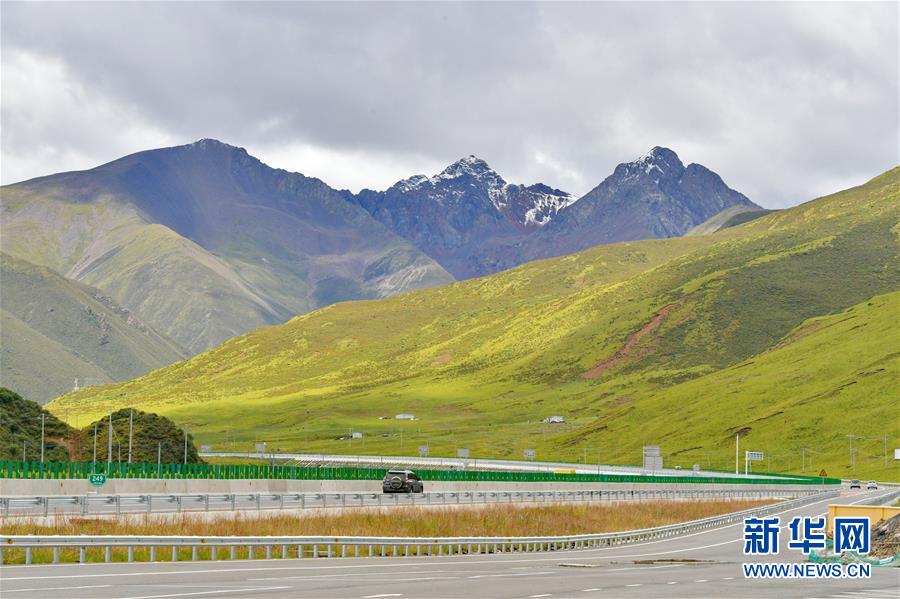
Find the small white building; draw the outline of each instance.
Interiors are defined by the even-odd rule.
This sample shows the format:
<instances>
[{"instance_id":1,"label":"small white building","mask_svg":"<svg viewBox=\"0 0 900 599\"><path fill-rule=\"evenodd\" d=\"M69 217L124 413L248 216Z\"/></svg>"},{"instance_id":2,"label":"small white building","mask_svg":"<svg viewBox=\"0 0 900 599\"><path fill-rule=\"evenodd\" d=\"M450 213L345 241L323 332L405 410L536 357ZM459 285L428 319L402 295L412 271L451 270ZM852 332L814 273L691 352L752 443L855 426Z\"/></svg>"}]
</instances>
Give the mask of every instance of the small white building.
<instances>
[{"instance_id":1,"label":"small white building","mask_svg":"<svg viewBox=\"0 0 900 599\"><path fill-rule=\"evenodd\" d=\"M400 413L402 414L398 414L393 417L397 420L417 420L416 416L412 414L406 413Z\"/></svg>"},{"instance_id":2,"label":"small white building","mask_svg":"<svg viewBox=\"0 0 900 599\"><path fill-rule=\"evenodd\" d=\"M546 423L563 423L565 422L565 418L561 416L557 415L553 415L546 418L541 422Z\"/></svg>"}]
</instances>

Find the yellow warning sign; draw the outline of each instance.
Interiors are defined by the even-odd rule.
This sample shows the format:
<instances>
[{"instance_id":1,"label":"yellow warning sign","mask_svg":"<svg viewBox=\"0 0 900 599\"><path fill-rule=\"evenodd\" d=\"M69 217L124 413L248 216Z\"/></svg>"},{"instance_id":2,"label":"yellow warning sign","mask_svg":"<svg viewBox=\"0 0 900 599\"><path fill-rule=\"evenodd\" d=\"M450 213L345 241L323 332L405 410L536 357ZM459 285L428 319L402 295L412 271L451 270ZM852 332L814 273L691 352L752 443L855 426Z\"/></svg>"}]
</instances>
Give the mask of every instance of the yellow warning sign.
<instances>
[{"instance_id":1,"label":"yellow warning sign","mask_svg":"<svg viewBox=\"0 0 900 599\"><path fill-rule=\"evenodd\" d=\"M828 476L826 470L824 469L822 469L819 474L820 477L826 477Z\"/></svg>"}]
</instances>

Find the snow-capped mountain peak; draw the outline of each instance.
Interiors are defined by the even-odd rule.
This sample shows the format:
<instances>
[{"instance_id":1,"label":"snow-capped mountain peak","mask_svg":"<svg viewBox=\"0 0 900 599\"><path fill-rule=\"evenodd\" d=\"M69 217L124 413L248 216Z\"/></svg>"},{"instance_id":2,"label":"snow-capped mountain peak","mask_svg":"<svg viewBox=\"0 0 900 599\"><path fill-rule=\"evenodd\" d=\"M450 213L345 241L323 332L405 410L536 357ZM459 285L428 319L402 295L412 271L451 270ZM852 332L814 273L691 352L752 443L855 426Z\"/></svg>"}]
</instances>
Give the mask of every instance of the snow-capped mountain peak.
<instances>
[{"instance_id":1,"label":"snow-capped mountain peak","mask_svg":"<svg viewBox=\"0 0 900 599\"><path fill-rule=\"evenodd\" d=\"M642 174L651 177L656 183L662 178L680 179L685 167L675 152L665 147L656 146L632 162L620 164L615 171L620 172L626 181L634 179Z\"/></svg>"},{"instance_id":2,"label":"snow-capped mountain peak","mask_svg":"<svg viewBox=\"0 0 900 599\"><path fill-rule=\"evenodd\" d=\"M473 155L469 155L456 161L447 167L436 177L446 179L455 178L466 175L480 177L486 175L492 175L499 178L499 175L483 160Z\"/></svg>"}]
</instances>

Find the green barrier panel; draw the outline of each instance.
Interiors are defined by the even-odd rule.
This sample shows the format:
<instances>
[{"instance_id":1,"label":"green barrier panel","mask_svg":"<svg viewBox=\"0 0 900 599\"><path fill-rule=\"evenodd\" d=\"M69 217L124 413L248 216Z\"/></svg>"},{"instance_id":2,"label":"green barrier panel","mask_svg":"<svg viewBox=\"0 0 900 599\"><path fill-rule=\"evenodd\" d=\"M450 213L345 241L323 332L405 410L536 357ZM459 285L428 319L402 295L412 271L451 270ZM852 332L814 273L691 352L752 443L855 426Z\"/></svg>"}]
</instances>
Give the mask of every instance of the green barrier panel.
<instances>
[{"instance_id":1,"label":"green barrier panel","mask_svg":"<svg viewBox=\"0 0 900 599\"><path fill-rule=\"evenodd\" d=\"M328 467L315 468L291 466L249 465L164 464L138 463L44 462L30 462L0 461L0 478L56 479L63 478L86 478L93 473L104 473L109 478L214 479L367 480L380 480L387 470L382 468ZM702 484L735 484L735 479L731 477L658 476L654 475L584 474L537 472L518 472L420 469L416 471L424 481L576 482ZM781 474L770 478L755 478L739 479L741 484L839 485L840 479Z\"/></svg>"}]
</instances>

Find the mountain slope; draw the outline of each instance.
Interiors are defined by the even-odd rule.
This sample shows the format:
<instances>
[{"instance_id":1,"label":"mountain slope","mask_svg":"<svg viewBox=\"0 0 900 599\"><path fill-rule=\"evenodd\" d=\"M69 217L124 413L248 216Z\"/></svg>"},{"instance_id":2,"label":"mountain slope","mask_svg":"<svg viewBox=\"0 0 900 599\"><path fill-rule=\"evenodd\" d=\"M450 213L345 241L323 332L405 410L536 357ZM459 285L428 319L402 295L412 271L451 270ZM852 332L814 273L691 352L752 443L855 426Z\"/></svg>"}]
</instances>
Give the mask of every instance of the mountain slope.
<instances>
[{"instance_id":1,"label":"mountain slope","mask_svg":"<svg viewBox=\"0 0 900 599\"><path fill-rule=\"evenodd\" d=\"M399 182L384 192L365 190L355 196L348 196L393 231L411 242L437 261L457 278L469 278L497 270L496 265L485 263L484 256L489 255L491 247L514 242L550 221L558 211L576 199L566 193L541 184L526 186L509 184L482 160L474 156L468 156L452 164L439 174L432 177L418 175Z\"/></svg>"},{"instance_id":2,"label":"mountain slope","mask_svg":"<svg viewBox=\"0 0 900 599\"><path fill-rule=\"evenodd\" d=\"M523 447L541 446L553 457L576 458L594 442L620 460L639 460L638 445L678 437L680 406L670 405L658 415L665 432L626 437L594 427L597 417L608 412L628 413L642 397L662 397L666 389L730 368L771 349L808 319L839 312L900 287L897 245L900 171L899 167L860 186L709 235L613 244L562 258L531 263L497 275L370 302L343 303L232 340L204 354L124 384L89 389L62 397L51 405L56 413L68 407L100 411L130 404L152 407L196 428L207 442L264 435L273 447L334 451L341 446L334 440L352 426L373 436L365 451L399 453L396 423L378 421L381 416L410 411L421 418L404 435L407 443L430 443L445 455L461 444L479 455L519 455ZM804 442L836 465L844 450L801 422L773 420L752 426L747 442L776 429L792 442ZM733 454L733 430L690 437L693 444L726 465ZM584 435L580 446L538 421L551 414L565 414L575 433ZM729 398L743 407L762 407L752 395ZM757 378L751 365L741 370L750 381ZM773 468L794 468L794 461Z\"/></svg>"},{"instance_id":3,"label":"mountain slope","mask_svg":"<svg viewBox=\"0 0 900 599\"><path fill-rule=\"evenodd\" d=\"M90 170L53 175L2 188L3 251L53 269L67 277L95 286L194 353L258 326L282 322L293 316L335 301L380 297L411 289L450 282L453 278L415 247L390 232L341 195L317 179L268 167L242 150L214 140L203 140L189 145L137 153Z\"/></svg>"},{"instance_id":4,"label":"mountain slope","mask_svg":"<svg viewBox=\"0 0 900 599\"><path fill-rule=\"evenodd\" d=\"M187 355L182 348L144 324L132 314L95 289L64 278L50 270L0 253L0 277L3 287L0 309L2 324L0 330L0 385L15 389L39 402L44 402L72 389L77 379L81 385L130 379L183 358Z\"/></svg>"},{"instance_id":5,"label":"mountain slope","mask_svg":"<svg viewBox=\"0 0 900 599\"><path fill-rule=\"evenodd\" d=\"M750 450L764 450L777 468L816 473L824 467L829 473L897 479L899 474L883 451L885 441L889 452L898 436L897 382L900 377L900 348L897 343L897 316L900 312L900 291L872 298L836 314L806 320L774 347L726 369L660 390L651 389L610 406L598 420L556 440L563 446L577 447L588 439L598 443L609 437L622 440L623 445L615 450L616 455L638 454L641 439L658 439L684 468L696 463L709 468L710 454L697 446L698 437L733 443L734 434L739 433ZM857 471L850 468L847 433L856 433ZM678 427L672 427L671 415L678 413ZM755 468L765 469L767 464L756 464Z\"/></svg>"},{"instance_id":6,"label":"mountain slope","mask_svg":"<svg viewBox=\"0 0 900 599\"><path fill-rule=\"evenodd\" d=\"M685 167L676 154L668 148L656 147L636 161L618 165L613 173L600 184L561 213L526 244L526 248L539 257L557 256L581 250L599 243L610 243L627 240L672 237L679 236L723 210L735 206L759 208L744 196L728 187L719 176L702 165L692 164Z\"/></svg>"},{"instance_id":7,"label":"mountain slope","mask_svg":"<svg viewBox=\"0 0 900 599\"><path fill-rule=\"evenodd\" d=\"M729 227L736 226L763 216L772 211L761 208L742 205L737 205L726 209L714 215L702 223L693 227L683 234L686 236L701 235L713 233Z\"/></svg>"},{"instance_id":8,"label":"mountain slope","mask_svg":"<svg viewBox=\"0 0 900 599\"><path fill-rule=\"evenodd\" d=\"M535 259L558 256L617 241L679 236L726 208L737 206L759 209L743 195L727 187L718 175L698 164L684 166L673 151L658 146L636 161L622 164L596 188L576 201L576 197L541 184L527 186L509 184L482 160L473 156L463 158L433 177L420 175L401 181L383 193L365 190L356 196L347 195L394 232L415 244L460 280L497 272Z\"/></svg>"}]
</instances>

